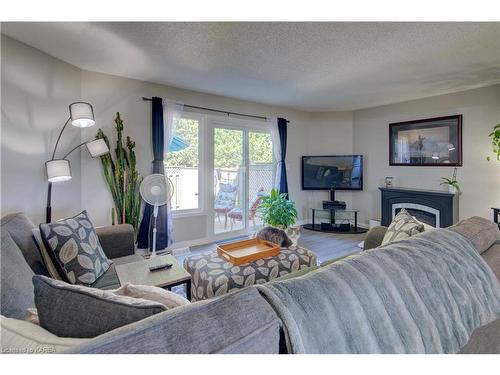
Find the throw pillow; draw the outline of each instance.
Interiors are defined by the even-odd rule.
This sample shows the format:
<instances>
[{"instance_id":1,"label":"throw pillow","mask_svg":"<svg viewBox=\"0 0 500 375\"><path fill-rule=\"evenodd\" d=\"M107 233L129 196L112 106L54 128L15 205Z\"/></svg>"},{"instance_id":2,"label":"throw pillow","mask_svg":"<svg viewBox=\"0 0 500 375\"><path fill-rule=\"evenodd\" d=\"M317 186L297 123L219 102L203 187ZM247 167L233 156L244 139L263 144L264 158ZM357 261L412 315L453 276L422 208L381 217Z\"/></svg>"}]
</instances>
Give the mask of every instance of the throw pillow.
<instances>
[{"instance_id":1,"label":"throw pillow","mask_svg":"<svg viewBox=\"0 0 500 375\"><path fill-rule=\"evenodd\" d=\"M43 328L35 324L26 321L0 316L1 334L1 350L3 354L39 354L60 353L74 346L88 342L90 339L66 338L61 338L49 332Z\"/></svg>"},{"instance_id":2,"label":"throw pillow","mask_svg":"<svg viewBox=\"0 0 500 375\"><path fill-rule=\"evenodd\" d=\"M188 304L190 304L190 301L183 297L175 293L158 287L142 285L135 285L127 283L118 289L110 291L114 294L124 296L152 301L160 303L168 309L170 309Z\"/></svg>"},{"instance_id":3,"label":"throw pillow","mask_svg":"<svg viewBox=\"0 0 500 375\"><path fill-rule=\"evenodd\" d=\"M405 209L401 209L401 210L394 218L387 230L382 241L381 246L394 242L406 239L416 234L423 232L424 228L423 224L419 222L410 215Z\"/></svg>"},{"instance_id":4,"label":"throw pillow","mask_svg":"<svg viewBox=\"0 0 500 375\"><path fill-rule=\"evenodd\" d=\"M41 234L39 228L32 228L32 232L35 242L35 243L39 250L45 265L50 276L51 277L57 280L63 280L59 273L50 256L48 251L43 242Z\"/></svg>"},{"instance_id":5,"label":"throw pillow","mask_svg":"<svg viewBox=\"0 0 500 375\"><path fill-rule=\"evenodd\" d=\"M137 298L159 303L163 305L168 309L171 309L192 303L185 298L173 292L158 287L143 285L135 285L127 283L116 290L106 290L116 295L129 297L133 298ZM24 320L34 324L40 325L37 309L35 308L27 308Z\"/></svg>"},{"instance_id":6,"label":"throw pillow","mask_svg":"<svg viewBox=\"0 0 500 375\"><path fill-rule=\"evenodd\" d=\"M424 232L429 231L437 229L431 225L428 224L419 220L415 217L413 215L413 218L421 224L422 224L424 228L423 232L424 230Z\"/></svg>"},{"instance_id":7,"label":"throw pillow","mask_svg":"<svg viewBox=\"0 0 500 375\"><path fill-rule=\"evenodd\" d=\"M91 338L128 324L135 322L167 310L165 306L157 302L117 295L112 292L78 285L74 285L42 276L34 275L33 280L36 307L40 324L43 328L60 337Z\"/></svg>"},{"instance_id":8,"label":"throw pillow","mask_svg":"<svg viewBox=\"0 0 500 375\"><path fill-rule=\"evenodd\" d=\"M50 251L51 257L58 270L60 275L67 281L73 284L91 285L101 276L107 271L112 263L106 256L101 246L93 225L89 219L86 210L74 217L59 221L55 223L40 224L40 230L45 247Z\"/></svg>"},{"instance_id":9,"label":"throw pillow","mask_svg":"<svg viewBox=\"0 0 500 375\"><path fill-rule=\"evenodd\" d=\"M287 248L292 245L292 242L287 235L285 231L277 228L268 226L261 229L257 232L255 237L259 239L266 240L283 247Z\"/></svg>"}]
</instances>

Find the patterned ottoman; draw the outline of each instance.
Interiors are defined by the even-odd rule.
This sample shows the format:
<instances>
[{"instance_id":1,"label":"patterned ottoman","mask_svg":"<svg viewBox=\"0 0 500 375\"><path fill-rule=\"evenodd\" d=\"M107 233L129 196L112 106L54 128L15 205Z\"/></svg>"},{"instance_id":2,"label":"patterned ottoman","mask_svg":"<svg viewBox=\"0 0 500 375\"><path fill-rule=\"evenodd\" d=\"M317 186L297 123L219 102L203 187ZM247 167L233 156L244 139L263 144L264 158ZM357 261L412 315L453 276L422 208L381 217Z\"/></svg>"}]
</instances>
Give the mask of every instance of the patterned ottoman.
<instances>
[{"instance_id":1,"label":"patterned ottoman","mask_svg":"<svg viewBox=\"0 0 500 375\"><path fill-rule=\"evenodd\" d=\"M316 266L317 262L317 257L313 252L301 247L296 247L292 249L283 247L277 256L264 258L244 265L236 266L222 258L218 256L217 252L191 256L184 260L184 267L191 274L192 278L191 301L201 300L224 294L237 289L242 288L256 284L262 284L276 278L307 267Z\"/></svg>"}]
</instances>

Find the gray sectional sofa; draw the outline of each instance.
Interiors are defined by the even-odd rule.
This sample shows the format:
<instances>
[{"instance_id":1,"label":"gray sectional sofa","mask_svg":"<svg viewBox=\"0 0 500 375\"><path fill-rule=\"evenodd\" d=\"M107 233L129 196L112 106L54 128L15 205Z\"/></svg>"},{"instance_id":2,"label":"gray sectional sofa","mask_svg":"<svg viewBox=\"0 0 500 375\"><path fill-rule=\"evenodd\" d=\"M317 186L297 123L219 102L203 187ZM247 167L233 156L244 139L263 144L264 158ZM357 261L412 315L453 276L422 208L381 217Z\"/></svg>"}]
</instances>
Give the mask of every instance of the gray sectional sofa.
<instances>
[{"instance_id":1,"label":"gray sectional sofa","mask_svg":"<svg viewBox=\"0 0 500 375\"><path fill-rule=\"evenodd\" d=\"M500 231L495 230L496 224L480 217L472 217L459 223L449 228L463 235L471 240L481 256L491 268L496 277L500 280L500 239L499 235ZM364 244L364 250L368 250L380 246L384 237L387 227L379 226L371 229L367 234Z\"/></svg>"},{"instance_id":2,"label":"gray sectional sofa","mask_svg":"<svg viewBox=\"0 0 500 375\"><path fill-rule=\"evenodd\" d=\"M194 303L167 311L103 334L84 344L71 348L70 353L266 353L273 354L286 352L282 322L275 311L254 286L210 300ZM46 274L46 269L31 236L32 225L23 214L15 214L2 218L2 237L1 312L4 316L16 318L28 307L34 307L31 280L33 274ZM458 224L453 229L469 239L498 278L500 278L500 232L496 226L487 220L474 217ZM116 262L135 260L133 235L129 226L116 226L97 230L103 250ZM461 348L461 353L500 353L500 319L475 330L467 344ZM109 288L118 286L116 275L111 268L96 287ZM300 271L295 277L307 274L311 271ZM293 278L288 275L287 279L293 287ZM382 230L376 229L369 237Z\"/></svg>"}]
</instances>

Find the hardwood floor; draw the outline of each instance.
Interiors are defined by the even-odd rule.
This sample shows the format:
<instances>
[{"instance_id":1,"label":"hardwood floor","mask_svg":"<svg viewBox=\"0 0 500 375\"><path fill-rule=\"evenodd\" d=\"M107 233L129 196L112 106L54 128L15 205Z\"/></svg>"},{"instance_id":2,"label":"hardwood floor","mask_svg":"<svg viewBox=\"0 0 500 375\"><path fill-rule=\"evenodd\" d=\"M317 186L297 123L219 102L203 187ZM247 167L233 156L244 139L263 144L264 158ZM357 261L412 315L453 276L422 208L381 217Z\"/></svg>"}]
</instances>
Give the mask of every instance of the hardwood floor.
<instances>
[{"instance_id":1,"label":"hardwood floor","mask_svg":"<svg viewBox=\"0 0 500 375\"><path fill-rule=\"evenodd\" d=\"M319 263L332 259L338 258L363 250L357 245L364 240L366 233L360 234L325 233L302 229L299 241L299 245L304 247L312 251L317 255Z\"/></svg>"},{"instance_id":2,"label":"hardwood floor","mask_svg":"<svg viewBox=\"0 0 500 375\"><path fill-rule=\"evenodd\" d=\"M318 256L318 264L328 260L339 258L362 250L357 245L364 240L366 234L353 234L331 233L327 233L311 231L306 229L301 229L301 236L299 239L299 245L312 251ZM208 252L215 251L218 244L214 243L192 247L190 248L190 254L176 257L178 261L182 263L186 256Z\"/></svg>"}]
</instances>

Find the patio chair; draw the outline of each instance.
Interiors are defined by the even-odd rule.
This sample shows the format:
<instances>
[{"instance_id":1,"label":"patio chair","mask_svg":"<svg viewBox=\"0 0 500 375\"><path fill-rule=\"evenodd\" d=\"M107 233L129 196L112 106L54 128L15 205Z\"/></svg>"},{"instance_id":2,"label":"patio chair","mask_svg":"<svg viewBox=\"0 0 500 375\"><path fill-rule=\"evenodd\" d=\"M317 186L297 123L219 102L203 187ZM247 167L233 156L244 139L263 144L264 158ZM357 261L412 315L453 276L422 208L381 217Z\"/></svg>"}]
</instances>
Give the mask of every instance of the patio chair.
<instances>
[{"instance_id":1,"label":"patio chair","mask_svg":"<svg viewBox=\"0 0 500 375\"><path fill-rule=\"evenodd\" d=\"M227 229L228 213L235 208L236 201L238 192L237 185L233 184L228 184L220 183L218 192L215 199L214 206L214 210L220 223L220 215L223 214L225 218L224 229Z\"/></svg>"},{"instance_id":2,"label":"patio chair","mask_svg":"<svg viewBox=\"0 0 500 375\"><path fill-rule=\"evenodd\" d=\"M256 226L255 219L258 207L262 201L263 196L265 195L263 187L260 187L256 193L250 205L248 214L249 218L252 222L254 227ZM243 219L242 208L234 208L227 214L230 219L231 231L236 221L242 221Z\"/></svg>"}]
</instances>

